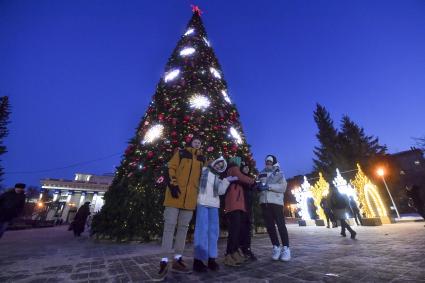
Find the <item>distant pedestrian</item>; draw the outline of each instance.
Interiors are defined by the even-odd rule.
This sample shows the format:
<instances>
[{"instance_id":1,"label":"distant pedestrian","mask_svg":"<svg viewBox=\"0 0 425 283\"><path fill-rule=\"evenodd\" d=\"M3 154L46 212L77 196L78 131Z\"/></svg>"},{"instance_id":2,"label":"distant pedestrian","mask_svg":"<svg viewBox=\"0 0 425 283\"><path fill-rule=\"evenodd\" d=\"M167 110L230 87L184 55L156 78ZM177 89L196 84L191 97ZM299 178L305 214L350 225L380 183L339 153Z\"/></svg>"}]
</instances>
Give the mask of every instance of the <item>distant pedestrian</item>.
<instances>
[{"instance_id":1,"label":"distant pedestrian","mask_svg":"<svg viewBox=\"0 0 425 283\"><path fill-rule=\"evenodd\" d=\"M25 202L25 189L26 185L22 183L17 183L14 188L0 195L0 238L2 237L7 228L10 221L19 216L22 212L24 208Z\"/></svg>"},{"instance_id":2,"label":"distant pedestrian","mask_svg":"<svg viewBox=\"0 0 425 283\"><path fill-rule=\"evenodd\" d=\"M340 193L335 186L331 185L330 190L328 197L329 203L336 220L339 220L341 224L341 236L346 237L346 228L350 233L352 239L355 239L357 233L354 231L346 221L347 215L350 209L348 197L344 194Z\"/></svg>"},{"instance_id":3,"label":"distant pedestrian","mask_svg":"<svg viewBox=\"0 0 425 283\"><path fill-rule=\"evenodd\" d=\"M265 160L266 166L260 173L258 177L259 181L257 188L259 192L259 199L266 228L273 246L272 253L272 260L290 261L291 257L291 253L289 247L289 239L283 212L284 196L285 190L286 192L287 183L282 172L280 171L280 167L275 156L271 155L268 155ZM280 245L276 230L276 225L277 225L282 245Z\"/></svg>"},{"instance_id":4,"label":"distant pedestrian","mask_svg":"<svg viewBox=\"0 0 425 283\"><path fill-rule=\"evenodd\" d=\"M84 202L86 203L79 208L71 225L75 237L80 237L82 232L84 232L87 219L90 214L90 202Z\"/></svg>"},{"instance_id":5,"label":"distant pedestrian","mask_svg":"<svg viewBox=\"0 0 425 283\"><path fill-rule=\"evenodd\" d=\"M328 200L326 195L324 196L323 196L321 200L320 205L324 212L326 218L327 224L326 228L330 228L330 222L332 222L332 227L335 227L336 225L335 221L334 223L334 218L332 214L332 212L328 203Z\"/></svg>"},{"instance_id":6,"label":"distant pedestrian","mask_svg":"<svg viewBox=\"0 0 425 283\"><path fill-rule=\"evenodd\" d=\"M355 221L357 225L357 226L362 225L362 218L360 212L360 210L353 196L350 196L349 201L349 205L353 214Z\"/></svg>"},{"instance_id":7,"label":"distant pedestrian","mask_svg":"<svg viewBox=\"0 0 425 283\"><path fill-rule=\"evenodd\" d=\"M409 198L409 206L415 209L420 216L425 219L425 188L421 188L419 185L413 184L411 184L406 186L406 193Z\"/></svg>"},{"instance_id":8,"label":"distant pedestrian","mask_svg":"<svg viewBox=\"0 0 425 283\"><path fill-rule=\"evenodd\" d=\"M314 199L312 197L307 199L307 205L309 214L311 219L313 220L317 220L319 218L317 212L317 208L314 202Z\"/></svg>"}]
</instances>

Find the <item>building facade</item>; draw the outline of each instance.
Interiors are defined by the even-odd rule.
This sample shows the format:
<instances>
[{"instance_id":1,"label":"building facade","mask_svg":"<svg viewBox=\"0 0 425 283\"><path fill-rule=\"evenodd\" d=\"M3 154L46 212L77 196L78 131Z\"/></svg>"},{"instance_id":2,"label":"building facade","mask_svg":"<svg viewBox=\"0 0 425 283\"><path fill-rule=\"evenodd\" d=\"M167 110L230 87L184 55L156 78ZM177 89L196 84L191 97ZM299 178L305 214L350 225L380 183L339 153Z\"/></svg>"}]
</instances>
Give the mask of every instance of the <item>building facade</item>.
<instances>
[{"instance_id":1,"label":"building facade","mask_svg":"<svg viewBox=\"0 0 425 283\"><path fill-rule=\"evenodd\" d=\"M78 209L80 207L86 202L90 202L90 209L93 214L99 211L102 207L104 203L103 196L111 184L113 179L113 174L98 175L77 173L75 176L74 180L54 179L43 179L40 181L42 190L40 196L41 200L44 194L49 194L53 195L53 200L48 205L46 220L60 219L67 224L73 220Z\"/></svg>"}]
</instances>

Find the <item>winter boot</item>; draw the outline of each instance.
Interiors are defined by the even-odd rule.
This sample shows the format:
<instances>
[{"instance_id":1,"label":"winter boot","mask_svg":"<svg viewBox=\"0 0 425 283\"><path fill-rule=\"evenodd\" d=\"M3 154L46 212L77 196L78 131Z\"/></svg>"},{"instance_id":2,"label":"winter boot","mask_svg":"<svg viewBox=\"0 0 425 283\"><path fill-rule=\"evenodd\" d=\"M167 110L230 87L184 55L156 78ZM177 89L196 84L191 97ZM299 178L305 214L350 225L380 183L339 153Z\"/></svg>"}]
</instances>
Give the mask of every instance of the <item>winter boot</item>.
<instances>
[{"instance_id":1,"label":"winter boot","mask_svg":"<svg viewBox=\"0 0 425 283\"><path fill-rule=\"evenodd\" d=\"M226 266L236 267L240 266L240 263L236 262L234 258L233 258L231 254L228 254L225 256L224 263Z\"/></svg>"},{"instance_id":2,"label":"winter boot","mask_svg":"<svg viewBox=\"0 0 425 283\"><path fill-rule=\"evenodd\" d=\"M201 272L199 273L207 272L207 267L202 261L198 259L194 259L193 266L193 270L196 272Z\"/></svg>"},{"instance_id":3,"label":"winter boot","mask_svg":"<svg viewBox=\"0 0 425 283\"><path fill-rule=\"evenodd\" d=\"M208 268L213 271L217 271L219 270L219 266L216 261L215 258L209 258L208 261Z\"/></svg>"}]
</instances>

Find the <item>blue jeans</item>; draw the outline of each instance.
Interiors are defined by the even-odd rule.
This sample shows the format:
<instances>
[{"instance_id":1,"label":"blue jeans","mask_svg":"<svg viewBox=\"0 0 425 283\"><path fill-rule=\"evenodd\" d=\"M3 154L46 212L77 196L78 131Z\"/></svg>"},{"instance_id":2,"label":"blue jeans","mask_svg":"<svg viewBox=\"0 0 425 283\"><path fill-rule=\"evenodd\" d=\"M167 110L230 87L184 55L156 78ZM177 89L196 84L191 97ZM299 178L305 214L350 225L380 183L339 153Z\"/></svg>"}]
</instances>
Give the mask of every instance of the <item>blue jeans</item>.
<instances>
[{"instance_id":1,"label":"blue jeans","mask_svg":"<svg viewBox=\"0 0 425 283\"><path fill-rule=\"evenodd\" d=\"M217 244L219 235L219 217L218 208L212 207L206 207L198 204L196 215L196 222L194 236L194 258L200 260L206 260L209 258L217 258L218 254L217 248Z\"/></svg>"},{"instance_id":2,"label":"blue jeans","mask_svg":"<svg viewBox=\"0 0 425 283\"><path fill-rule=\"evenodd\" d=\"M2 237L7 228L9 223L7 222L0 222L0 238Z\"/></svg>"}]
</instances>

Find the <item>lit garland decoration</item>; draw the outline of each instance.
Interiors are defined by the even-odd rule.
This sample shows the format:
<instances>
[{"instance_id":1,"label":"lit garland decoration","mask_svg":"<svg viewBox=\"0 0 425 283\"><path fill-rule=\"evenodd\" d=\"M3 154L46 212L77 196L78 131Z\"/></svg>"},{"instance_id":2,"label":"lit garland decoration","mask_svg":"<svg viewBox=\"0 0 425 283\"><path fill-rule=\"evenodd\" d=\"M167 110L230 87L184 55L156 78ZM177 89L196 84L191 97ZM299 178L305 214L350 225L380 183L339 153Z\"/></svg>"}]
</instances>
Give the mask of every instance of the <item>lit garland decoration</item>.
<instances>
[{"instance_id":1,"label":"lit garland decoration","mask_svg":"<svg viewBox=\"0 0 425 283\"><path fill-rule=\"evenodd\" d=\"M156 140L157 139L162 135L164 130L164 126L162 125L158 124L153 126L146 132L146 133L142 142L142 144L149 143L150 143Z\"/></svg>"},{"instance_id":2,"label":"lit garland decoration","mask_svg":"<svg viewBox=\"0 0 425 283\"><path fill-rule=\"evenodd\" d=\"M166 83L174 79L179 75L180 71L179 69L175 69L171 71L166 73L165 77L164 75L164 80Z\"/></svg>"},{"instance_id":3,"label":"lit garland decoration","mask_svg":"<svg viewBox=\"0 0 425 283\"><path fill-rule=\"evenodd\" d=\"M179 54L181 55L179 56L183 56L183 57L191 55L196 51L193 47L187 47L183 49L182 49Z\"/></svg>"},{"instance_id":4,"label":"lit garland decoration","mask_svg":"<svg viewBox=\"0 0 425 283\"><path fill-rule=\"evenodd\" d=\"M238 144L241 144L242 143L242 139L240 135L237 130L233 127L230 128L230 133L233 138L235 139Z\"/></svg>"},{"instance_id":5,"label":"lit garland decoration","mask_svg":"<svg viewBox=\"0 0 425 283\"><path fill-rule=\"evenodd\" d=\"M311 188L312 195L316 206L318 208L318 212L319 218L325 220L326 218L325 214L323 210L320 205L322 198L327 196L329 192L329 184L324 178L321 172L319 172L319 179Z\"/></svg>"},{"instance_id":6,"label":"lit garland decoration","mask_svg":"<svg viewBox=\"0 0 425 283\"><path fill-rule=\"evenodd\" d=\"M299 209L299 213L301 217L303 220L307 220L311 219L311 217L308 210L308 204L307 202L308 198L312 197L311 190L311 186L306 177L305 175L304 177L304 181L301 185L301 186L296 188L292 190L292 194L295 196L297 203L297 208Z\"/></svg>"},{"instance_id":7,"label":"lit garland decoration","mask_svg":"<svg viewBox=\"0 0 425 283\"><path fill-rule=\"evenodd\" d=\"M225 90L223 90L221 91L224 98L226 102L230 103L231 105L231 101L230 98Z\"/></svg>"},{"instance_id":8,"label":"lit garland decoration","mask_svg":"<svg viewBox=\"0 0 425 283\"><path fill-rule=\"evenodd\" d=\"M336 170L337 174L338 175L334 178L333 183L338 190L341 194L345 194L348 198L349 197L353 196L356 201L357 201L357 197L356 192L352 186L342 177L340 172L338 168Z\"/></svg>"},{"instance_id":9,"label":"lit garland decoration","mask_svg":"<svg viewBox=\"0 0 425 283\"><path fill-rule=\"evenodd\" d=\"M210 66L210 71L213 75L215 78L221 79L221 75L220 74L215 68L211 67Z\"/></svg>"},{"instance_id":10,"label":"lit garland decoration","mask_svg":"<svg viewBox=\"0 0 425 283\"><path fill-rule=\"evenodd\" d=\"M357 164L358 171L354 179L349 182L353 185L357 192L362 211L368 218L373 217L378 217L387 216L387 212L379 193L377 186L373 184L369 178L365 175L361 168L359 164Z\"/></svg>"},{"instance_id":11,"label":"lit garland decoration","mask_svg":"<svg viewBox=\"0 0 425 283\"><path fill-rule=\"evenodd\" d=\"M201 109L205 109L209 107L210 105L210 100L205 96L196 94L191 97L189 102L191 108Z\"/></svg>"},{"instance_id":12,"label":"lit garland decoration","mask_svg":"<svg viewBox=\"0 0 425 283\"><path fill-rule=\"evenodd\" d=\"M204 36L203 39L207 46L210 47L210 43Z\"/></svg>"},{"instance_id":13,"label":"lit garland decoration","mask_svg":"<svg viewBox=\"0 0 425 283\"><path fill-rule=\"evenodd\" d=\"M188 29L185 33L184 36L187 36L194 33L194 28L192 28Z\"/></svg>"}]
</instances>

